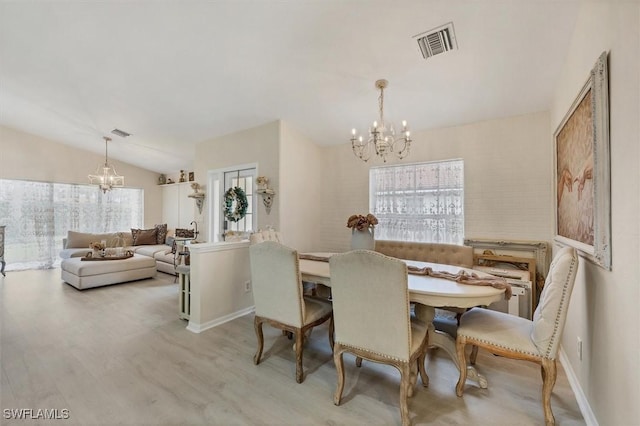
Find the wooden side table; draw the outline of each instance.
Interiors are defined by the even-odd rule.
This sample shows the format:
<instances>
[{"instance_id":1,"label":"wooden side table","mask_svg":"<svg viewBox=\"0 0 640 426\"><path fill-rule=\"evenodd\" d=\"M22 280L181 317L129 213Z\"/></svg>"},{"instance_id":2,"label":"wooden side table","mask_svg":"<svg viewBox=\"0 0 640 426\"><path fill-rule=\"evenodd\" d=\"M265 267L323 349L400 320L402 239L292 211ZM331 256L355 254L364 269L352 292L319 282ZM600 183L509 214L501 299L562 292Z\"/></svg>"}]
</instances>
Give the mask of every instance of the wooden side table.
<instances>
[{"instance_id":1,"label":"wooden side table","mask_svg":"<svg viewBox=\"0 0 640 426\"><path fill-rule=\"evenodd\" d=\"M3 225L1 226L0 227L0 261L1 263L0 272L2 276L6 276L5 272L4 272L6 264L6 263L4 259L5 237L5 226Z\"/></svg>"}]
</instances>

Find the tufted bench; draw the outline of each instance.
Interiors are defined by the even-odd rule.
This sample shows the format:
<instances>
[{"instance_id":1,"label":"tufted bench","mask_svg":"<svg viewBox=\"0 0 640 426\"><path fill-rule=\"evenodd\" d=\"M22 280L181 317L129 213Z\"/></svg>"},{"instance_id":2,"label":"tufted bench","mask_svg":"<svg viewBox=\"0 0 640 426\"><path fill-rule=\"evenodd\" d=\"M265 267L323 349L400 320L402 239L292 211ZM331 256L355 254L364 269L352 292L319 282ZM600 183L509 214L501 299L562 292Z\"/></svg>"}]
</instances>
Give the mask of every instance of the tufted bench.
<instances>
[{"instance_id":1,"label":"tufted bench","mask_svg":"<svg viewBox=\"0 0 640 426\"><path fill-rule=\"evenodd\" d=\"M472 268L473 264L473 248L469 246L464 246L451 244L408 242L404 241L376 240L375 245L375 251L379 252L385 255L401 259L444 264L460 266L468 268Z\"/></svg>"},{"instance_id":2,"label":"tufted bench","mask_svg":"<svg viewBox=\"0 0 640 426\"><path fill-rule=\"evenodd\" d=\"M146 256L134 254L131 258L118 260L96 261L83 261L78 257L74 257L63 260L61 264L61 278L66 282L76 288L81 290L85 289L130 281L150 278L156 276L156 262L154 258Z\"/></svg>"}]
</instances>

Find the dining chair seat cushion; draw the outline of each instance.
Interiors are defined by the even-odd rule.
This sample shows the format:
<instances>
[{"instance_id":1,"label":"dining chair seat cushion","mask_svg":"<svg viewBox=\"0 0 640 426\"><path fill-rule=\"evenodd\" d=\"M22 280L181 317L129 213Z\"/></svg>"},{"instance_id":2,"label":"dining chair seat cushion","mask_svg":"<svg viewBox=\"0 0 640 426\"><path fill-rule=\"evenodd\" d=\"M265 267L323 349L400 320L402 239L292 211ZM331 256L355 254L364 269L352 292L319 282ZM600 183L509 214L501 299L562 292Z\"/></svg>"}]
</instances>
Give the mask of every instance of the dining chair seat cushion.
<instances>
[{"instance_id":1,"label":"dining chair seat cushion","mask_svg":"<svg viewBox=\"0 0 640 426\"><path fill-rule=\"evenodd\" d=\"M304 325L314 322L328 313L332 311L332 305L330 301L317 298L309 297L304 296L305 310Z\"/></svg>"},{"instance_id":2,"label":"dining chair seat cushion","mask_svg":"<svg viewBox=\"0 0 640 426\"><path fill-rule=\"evenodd\" d=\"M537 356L541 356L540 352L530 337L533 326L532 321L527 319L497 311L481 308L473 308L462 315L457 332L457 336L463 336L477 340L495 346L517 352Z\"/></svg>"}]
</instances>

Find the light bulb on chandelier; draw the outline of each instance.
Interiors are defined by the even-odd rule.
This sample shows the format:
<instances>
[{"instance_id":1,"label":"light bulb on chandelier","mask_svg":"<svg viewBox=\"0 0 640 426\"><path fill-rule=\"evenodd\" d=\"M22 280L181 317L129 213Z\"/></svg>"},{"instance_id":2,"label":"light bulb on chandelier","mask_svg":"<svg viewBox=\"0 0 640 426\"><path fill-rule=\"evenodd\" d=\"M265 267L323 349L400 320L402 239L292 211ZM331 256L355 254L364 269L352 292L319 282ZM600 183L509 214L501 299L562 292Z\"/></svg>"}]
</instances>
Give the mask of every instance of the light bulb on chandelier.
<instances>
[{"instance_id":1,"label":"light bulb on chandelier","mask_svg":"<svg viewBox=\"0 0 640 426\"><path fill-rule=\"evenodd\" d=\"M373 151L386 162L388 154L393 153L399 159L403 159L409 154L411 142L410 132L406 121L402 121L402 130L400 136L396 138L394 126L384 121L384 89L389 85L387 80L382 79L375 82L375 87L381 91L378 99L379 113L379 121L374 121L372 126L369 129L369 138L365 141L362 136L358 135L356 129L352 129L352 138L351 136L352 149L355 156L366 162L368 161Z\"/></svg>"}]
</instances>

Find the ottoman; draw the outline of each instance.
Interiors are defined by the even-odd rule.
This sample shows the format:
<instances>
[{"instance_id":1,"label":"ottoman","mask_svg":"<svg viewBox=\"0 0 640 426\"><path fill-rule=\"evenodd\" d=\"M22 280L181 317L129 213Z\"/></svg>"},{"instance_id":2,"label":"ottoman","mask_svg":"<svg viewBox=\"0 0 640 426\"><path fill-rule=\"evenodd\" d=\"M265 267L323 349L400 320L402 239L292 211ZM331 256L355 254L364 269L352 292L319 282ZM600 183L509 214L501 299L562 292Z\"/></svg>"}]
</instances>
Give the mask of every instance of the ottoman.
<instances>
[{"instance_id":1,"label":"ottoman","mask_svg":"<svg viewBox=\"0 0 640 426\"><path fill-rule=\"evenodd\" d=\"M82 261L79 257L64 259L61 264L61 279L79 290L154 277L157 272L155 259L147 256L137 255L135 253L133 257L126 259L94 261Z\"/></svg>"}]
</instances>

